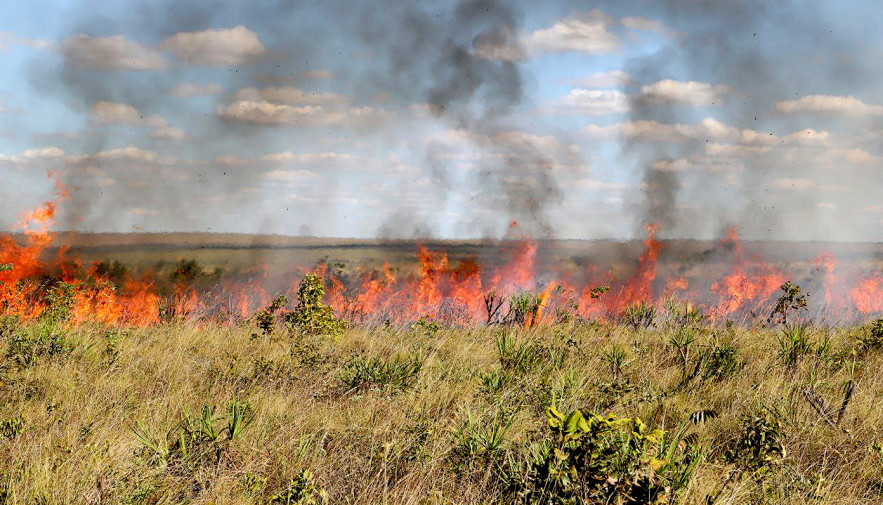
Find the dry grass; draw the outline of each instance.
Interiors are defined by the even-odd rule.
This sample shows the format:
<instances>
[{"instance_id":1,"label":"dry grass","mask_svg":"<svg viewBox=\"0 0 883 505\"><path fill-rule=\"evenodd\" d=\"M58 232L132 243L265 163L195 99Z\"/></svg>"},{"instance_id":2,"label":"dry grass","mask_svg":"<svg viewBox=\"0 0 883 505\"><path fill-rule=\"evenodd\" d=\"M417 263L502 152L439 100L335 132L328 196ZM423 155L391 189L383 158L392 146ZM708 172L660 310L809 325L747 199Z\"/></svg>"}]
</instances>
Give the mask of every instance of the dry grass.
<instances>
[{"instance_id":1,"label":"dry grass","mask_svg":"<svg viewBox=\"0 0 883 505\"><path fill-rule=\"evenodd\" d=\"M718 416L693 428L707 452L680 501L698 505L722 486L727 472L735 468L721 457L737 436L739 417L763 407L778 412L785 427L787 458L759 478L742 477L721 494L718 503L836 504L875 503L883 500L883 458L873 445L882 441L883 352L854 352L856 330L813 328L808 336L815 350L827 338L831 350L804 356L790 369L778 360L778 330L766 328L701 328L687 358L690 362L704 347L725 341L736 346L742 367L733 376L721 379L697 377L678 388L684 374L679 355L669 342L676 330L668 327L634 332L620 326L568 324L529 330L502 328L459 329L353 328L336 339L286 335L256 336L253 326L225 327L209 323L173 324L135 330L95 327L68 329L34 323L17 330L20 336L56 331L67 344L24 363L12 344L15 332L6 334L0 401L0 420L22 419L21 431L9 430L0 441L0 503L26 504L39 503L259 503L282 490L305 469L311 470L316 485L326 491L331 503L492 503L513 501L491 460L517 454L547 432L543 410L554 398L562 411L574 408L641 418L650 426L671 431L697 410L712 409ZM220 415L232 400L249 403L255 417L238 437L219 445L219 458L197 464L159 463L132 432L138 428L163 439L176 432L185 413L199 414L204 405L216 406ZM393 382L349 389L340 378L356 360L372 357L388 360L395 356L424 358L411 387ZM457 451L468 412L482 424L503 410L513 423L497 456L470 458ZM511 332L518 342L532 343L530 363L514 368L498 391L488 391L483 378L502 373L496 339ZM839 426L831 426L809 404L801 391L810 387L836 411L842 399L842 386L852 378L857 387ZM602 356L616 344L625 351L627 364L617 387L612 387L611 368Z\"/></svg>"}]
</instances>

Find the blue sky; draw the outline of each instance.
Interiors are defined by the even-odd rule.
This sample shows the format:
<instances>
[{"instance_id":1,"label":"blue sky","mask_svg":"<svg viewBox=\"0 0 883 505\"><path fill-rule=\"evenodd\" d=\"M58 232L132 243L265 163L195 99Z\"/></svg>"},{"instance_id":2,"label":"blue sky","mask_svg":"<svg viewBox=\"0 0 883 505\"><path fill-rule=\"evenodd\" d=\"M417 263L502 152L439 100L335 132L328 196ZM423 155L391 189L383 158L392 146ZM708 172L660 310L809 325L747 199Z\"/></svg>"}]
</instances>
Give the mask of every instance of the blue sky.
<instances>
[{"instance_id":1,"label":"blue sky","mask_svg":"<svg viewBox=\"0 0 883 505\"><path fill-rule=\"evenodd\" d=\"M9 189L0 194L0 225L12 230L20 212L52 196L51 170L70 189L57 228L90 231L222 231L362 237L500 237L516 219L524 232L542 238L631 238L648 222L660 222L666 236L710 238L737 224L749 238L873 241L883 239L883 201L879 200L883 95L877 83L883 49L874 30L881 18L873 2L783 2L687 0L530 3L487 0L313 2L269 1L246 6L211 1L165 2L80 1L18 2L5 7L0 28L0 167Z\"/></svg>"}]
</instances>

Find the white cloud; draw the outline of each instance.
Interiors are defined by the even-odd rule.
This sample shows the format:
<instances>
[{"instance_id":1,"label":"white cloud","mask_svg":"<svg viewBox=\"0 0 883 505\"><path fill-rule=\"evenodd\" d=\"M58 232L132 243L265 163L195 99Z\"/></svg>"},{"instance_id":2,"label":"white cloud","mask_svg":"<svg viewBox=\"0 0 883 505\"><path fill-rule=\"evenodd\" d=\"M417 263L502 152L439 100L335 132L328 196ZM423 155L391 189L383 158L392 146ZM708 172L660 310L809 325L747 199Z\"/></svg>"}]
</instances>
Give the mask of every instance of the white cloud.
<instances>
[{"instance_id":1,"label":"white cloud","mask_svg":"<svg viewBox=\"0 0 883 505\"><path fill-rule=\"evenodd\" d=\"M693 167L693 163L689 160L685 159L677 159L673 160L669 159L657 160L653 165L653 170L664 172L683 172Z\"/></svg>"},{"instance_id":2,"label":"white cloud","mask_svg":"<svg viewBox=\"0 0 883 505\"><path fill-rule=\"evenodd\" d=\"M674 37L679 36L677 32L669 28L664 24L658 20L654 20L642 17L635 17L631 16L622 18L620 21L623 26L631 30L635 30L659 33L667 37Z\"/></svg>"},{"instance_id":3,"label":"white cloud","mask_svg":"<svg viewBox=\"0 0 883 505\"><path fill-rule=\"evenodd\" d=\"M138 43L130 41L121 35L106 37L94 37L84 34L79 34L68 38L61 43L59 48L64 57L66 63L76 68L91 70L164 70L167 66L166 61L158 51Z\"/></svg>"},{"instance_id":4,"label":"white cloud","mask_svg":"<svg viewBox=\"0 0 883 505\"><path fill-rule=\"evenodd\" d=\"M882 160L879 156L876 156L863 149L857 148L843 148L841 149L831 149L826 152L826 158L833 159L840 159L848 161L855 164L862 164L874 162Z\"/></svg>"},{"instance_id":5,"label":"white cloud","mask_svg":"<svg viewBox=\"0 0 883 505\"><path fill-rule=\"evenodd\" d=\"M614 53L618 51L621 45L620 39L608 30L613 20L599 10L595 9L583 16L572 18L564 19L547 28L534 31L525 38L525 45L531 53L546 52L579 52L593 55Z\"/></svg>"},{"instance_id":6,"label":"white cloud","mask_svg":"<svg viewBox=\"0 0 883 505\"><path fill-rule=\"evenodd\" d=\"M192 83L182 83L169 89L169 94L178 97L186 98L191 97L205 95L211 95L220 93L222 89L221 85L217 83L212 83L203 85Z\"/></svg>"},{"instance_id":7,"label":"white cloud","mask_svg":"<svg viewBox=\"0 0 883 505\"><path fill-rule=\"evenodd\" d=\"M627 112L629 107L627 96L622 92L617 90L585 89L578 88L570 91L561 101L561 107L564 112L570 112L581 113L591 115L600 115Z\"/></svg>"},{"instance_id":8,"label":"white cloud","mask_svg":"<svg viewBox=\"0 0 883 505\"><path fill-rule=\"evenodd\" d=\"M49 47L53 44L46 40L18 36L9 32L0 32L0 52L4 52L10 50L12 46L18 45L22 45L41 50Z\"/></svg>"},{"instance_id":9,"label":"white cloud","mask_svg":"<svg viewBox=\"0 0 883 505\"><path fill-rule=\"evenodd\" d=\"M259 89L251 87L241 89L232 95L230 101L264 101L278 104L301 105L342 105L350 102L350 98L331 92L306 92L300 89L289 87L270 87Z\"/></svg>"},{"instance_id":10,"label":"white cloud","mask_svg":"<svg viewBox=\"0 0 883 505\"><path fill-rule=\"evenodd\" d=\"M100 160L111 160L126 159L135 161L150 162L158 161L159 157L156 152L149 150L142 149L132 145L125 147L99 151L88 157Z\"/></svg>"},{"instance_id":11,"label":"white cloud","mask_svg":"<svg viewBox=\"0 0 883 505\"><path fill-rule=\"evenodd\" d=\"M705 144L705 153L710 156L735 157L740 157L764 154L770 152L772 147L768 146L746 145L727 144L715 142L710 142Z\"/></svg>"},{"instance_id":12,"label":"white cloud","mask_svg":"<svg viewBox=\"0 0 883 505\"><path fill-rule=\"evenodd\" d=\"M265 48L255 33L240 25L233 28L227 29L208 30L199 32L182 32L168 38L160 44L160 48L171 53L179 59L198 65L217 67L246 65L253 62L265 52Z\"/></svg>"},{"instance_id":13,"label":"white cloud","mask_svg":"<svg viewBox=\"0 0 883 505\"><path fill-rule=\"evenodd\" d=\"M796 189L794 190L810 189L816 187L816 183L810 180L801 178L778 178L773 181L773 185L777 188L782 189Z\"/></svg>"},{"instance_id":14,"label":"white cloud","mask_svg":"<svg viewBox=\"0 0 883 505\"><path fill-rule=\"evenodd\" d=\"M314 177L318 174L312 171L304 169L288 170L277 169L267 172L262 175L263 178L270 181L289 183L300 182Z\"/></svg>"},{"instance_id":15,"label":"white cloud","mask_svg":"<svg viewBox=\"0 0 883 505\"><path fill-rule=\"evenodd\" d=\"M311 163L350 160L356 158L351 154L331 152L315 153L300 153L296 154L290 151L266 154L260 157L261 161L269 162L290 163Z\"/></svg>"},{"instance_id":16,"label":"white cloud","mask_svg":"<svg viewBox=\"0 0 883 505\"><path fill-rule=\"evenodd\" d=\"M322 80L333 79L334 77L333 73L327 70L306 70L301 74L303 78L308 79L313 79Z\"/></svg>"},{"instance_id":17,"label":"white cloud","mask_svg":"<svg viewBox=\"0 0 883 505\"><path fill-rule=\"evenodd\" d=\"M50 147L26 149L17 155L7 155L0 153L0 161L20 164L24 164L44 160L49 160L63 158L66 154L65 150L51 145Z\"/></svg>"},{"instance_id":18,"label":"white cloud","mask_svg":"<svg viewBox=\"0 0 883 505\"><path fill-rule=\"evenodd\" d=\"M642 87L638 99L648 103L662 103L692 106L702 106L719 104L724 100L726 95L732 93L734 89L724 85L715 85L694 81L678 81L670 79L666 79Z\"/></svg>"},{"instance_id":19,"label":"white cloud","mask_svg":"<svg viewBox=\"0 0 883 505\"><path fill-rule=\"evenodd\" d=\"M113 125L140 126L149 126L160 127L165 126L166 122L161 116L153 115L145 118L138 109L131 105L121 103L105 101L100 101L91 105L89 111L89 119L94 122L102 124Z\"/></svg>"},{"instance_id":20,"label":"white cloud","mask_svg":"<svg viewBox=\"0 0 883 505\"><path fill-rule=\"evenodd\" d=\"M842 96L817 94L807 96L797 100L783 101L776 104L776 109L781 112L790 113L842 114L847 115L883 115L883 106L868 104L852 96Z\"/></svg>"},{"instance_id":21,"label":"white cloud","mask_svg":"<svg viewBox=\"0 0 883 505\"><path fill-rule=\"evenodd\" d=\"M149 134L150 138L165 140L181 140L187 137L186 133L182 130L178 128L169 126L164 126L155 130Z\"/></svg>"},{"instance_id":22,"label":"white cloud","mask_svg":"<svg viewBox=\"0 0 883 505\"><path fill-rule=\"evenodd\" d=\"M322 106L312 105L295 106L261 101L241 100L217 107L217 114L226 119L269 125L280 124L321 125L335 124L353 126L363 126L373 124L385 118L388 113L383 109L368 107L356 107L345 109L330 109Z\"/></svg>"},{"instance_id":23,"label":"white cloud","mask_svg":"<svg viewBox=\"0 0 883 505\"><path fill-rule=\"evenodd\" d=\"M567 82L574 86L585 88L618 88L626 85L631 82L631 77L627 72L620 70L609 70L611 71L596 72L586 77L571 80Z\"/></svg>"}]
</instances>

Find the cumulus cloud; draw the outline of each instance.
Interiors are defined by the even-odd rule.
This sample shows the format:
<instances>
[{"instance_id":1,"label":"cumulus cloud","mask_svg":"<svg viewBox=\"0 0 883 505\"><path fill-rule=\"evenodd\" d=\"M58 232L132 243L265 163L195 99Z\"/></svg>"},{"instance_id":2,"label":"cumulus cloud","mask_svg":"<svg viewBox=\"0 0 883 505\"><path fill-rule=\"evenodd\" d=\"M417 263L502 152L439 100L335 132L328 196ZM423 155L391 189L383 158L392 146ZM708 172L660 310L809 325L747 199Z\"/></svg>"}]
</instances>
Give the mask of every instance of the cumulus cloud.
<instances>
[{"instance_id":1,"label":"cumulus cloud","mask_svg":"<svg viewBox=\"0 0 883 505\"><path fill-rule=\"evenodd\" d=\"M120 35L105 37L95 37L85 34L77 34L65 40L60 44L59 49L63 56L66 64L76 68L99 71L130 70L146 71L151 70L162 70L167 68L167 64L161 53L147 46L131 41Z\"/></svg>"},{"instance_id":2,"label":"cumulus cloud","mask_svg":"<svg viewBox=\"0 0 883 505\"><path fill-rule=\"evenodd\" d=\"M561 101L560 107L562 111L586 114L591 115L600 115L618 113L626 113L629 109L629 105L627 96L619 90L585 89L578 88L570 91Z\"/></svg>"},{"instance_id":3,"label":"cumulus cloud","mask_svg":"<svg viewBox=\"0 0 883 505\"><path fill-rule=\"evenodd\" d=\"M631 77L627 72L620 70L611 70L594 73L586 77L570 80L568 84L584 88L616 88L628 85L631 81Z\"/></svg>"},{"instance_id":4,"label":"cumulus cloud","mask_svg":"<svg viewBox=\"0 0 883 505\"><path fill-rule=\"evenodd\" d=\"M50 47L52 43L46 40L22 37L9 32L0 32L0 52L4 52L10 50L12 46L21 45L40 50Z\"/></svg>"},{"instance_id":5,"label":"cumulus cloud","mask_svg":"<svg viewBox=\"0 0 883 505\"><path fill-rule=\"evenodd\" d=\"M155 130L149 134L150 137L155 139L176 141L185 139L187 136L185 132L179 128L168 126L164 126Z\"/></svg>"},{"instance_id":6,"label":"cumulus cloud","mask_svg":"<svg viewBox=\"0 0 883 505\"><path fill-rule=\"evenodd\" d=\"M852 96L844 96L815 94L796 100L777 102L776 109L781 112L788 113L842 114L847 115L883 115L883 106L866 103Z\"/></svg>"},{"instance_id":7,"label":"cumulus cloud","mask_svg":"<svg viewBox=\"0 0 883 505\"><path fill-rule=\"evenodd\" d=\"M263 101L279 104L302 105L342 105L350 102L350 98L331 92L307 92L297 88L289 87L269 87L261 89L251 87L247 87L239 90L231 96L231 101Z\"/></svg>"},{"instance_id":8,"label":"cumulus cloud","mask_svg":"<svg viewBox=\"0 0 883 505\"><path fill-rule=\"evenodd\" d=\"M302 77L306 79L325 80L333 79L334 75L331 71L319 69L314 70L307 70L302 73Z\"/></svg>"},{"instance_id":9,"label":"cumulus cloud","mask_svg":"<svg viewBox=\"0 0 883 505\"><path fill-rule=\"evenodd\" d=\"M179 59L193 64L213 67L236 66L252 63L267 51L256 34L240 24L234 28L209 30L198 32L182 32L167 38L160 44L160 48L172 54Z\"/></svg>"},{"instance_id":10,"label":"cumulus cloud","mask_svg":"<svg viewBox=\"0 0 883 505\"><path fill-rule=\"evenodd\" d=\"M354 156L349 154L332 152L310 153L296 153L288 150L283 152L266 154L260 157L260 161L283 163L313 163L322 162L341 161L354 159Z\"/></svg>"},{"instance_id":11,"label":"cumulus cloud","mask_svg":"<svg viewBox=\"0 0 883 505\"><path fill-rule=\"evenodd\" d=\"M331 108L315 105L306 105L298 106L262 101L241 100L219 106L216 111L220 117L231 120L268 125L333 125L362 126L376 123L387 116L386 110L371 107Z\"/></svg>"},{"instance_id":12,"label":"cumulus cloud","mask_svg":"<svg viewBox=\"0 0 883 505\"><path fill-rule=\"evenodd\" d=\"M620 49L621 42L618 36L611 32L609 28L614 21L600 10L596 9L582 16L560 20L551 27L534 31L527 36L524 41L527 48L531 53L548 52L578 52L593 55L615 53Z\"/></svg>"},{"instance_id":13,"label":"cumulus cloud","mask_svg":"<svg viewBox=\"0 0 883 505\"><path fill-rule=\"evenodd\" d=\"M91 105L89 109L89 119L96 123L108 125L145 126L163 127L166 123L162 117L157 115L152 115L145 118L141 112L132 105L114 102L104 101L100 101Z\"/></svg>"},{"instance_id":14,"label":"cumulus cloud","mask_svg":"<svg viewBox=\"0 0 883 505\"><path fill-rule=\"evenodd\" d=\"M778 178L773 181L774 187L781 189L792 189L796 190L809 189L816 187L816 183L812 180L801 178Z\"/></svg>"},{"instance_id":15,"label":"cumulus cloud","mask_svg":"<svg viewBox=\"0 0 883 505\"><path fill-rule=\"evenodd\" d=\"M222 89L221 85L217 83L211 83L203 85L192 83L182 83L169 89L169 94L173 96L185 98L206 95L212 95L220 93Z\"/></svg>"},{"instance_id":16,"label":"cumulus cloud","mask_svg":"<svg viewBox=\"0 0 883 505\"><path fill-rule=\"evenodd\" d=\"M48 147L27 149L16 155L7 155L0 152L0 162L10 162L16 164L25 164L42 160L50 160L62 158L66 156L66 152L62 149L54 146Z\"/></svg>"},{"instance_id":17,"label":"cumulus cloud","mask_svg":"<svg viewBox=\"0 0 883 505\"><path fill-rule=\"evenodd\" d=\"M620 21L623 26L631 30L635 30L658 33L667 37L674 37L679 36L677 32L668 28L663 22L642 17L631 16L622 18Z\"/></svg>"},{"instance_id":18,"label":"cumulus cloud","mask_svg":"<svg viewBox=\"0 0 883 505\"><path fill-rule=\"evenodd\" d=\"M300 182L315 177L317 174L311 170L303 169L288 170L279 169L266 172L262 176L263 179L274 182L287 183L293 183Z\"/></svg>"},{"instance_id":19,"label":"cumulus cloud","mask_svg":"<svg viewBox=\"0 0 883 505\"><path fill-rule=\"evenodd\" d=\"M703 106L720 104L728 94L732 93L733 89L725 85L713 85L708 83L693 81L681 81L666 79L642 87L638 96L638 100L648 103L659 104L667 104L693 106Z\"/></svg>"}]
</instances>

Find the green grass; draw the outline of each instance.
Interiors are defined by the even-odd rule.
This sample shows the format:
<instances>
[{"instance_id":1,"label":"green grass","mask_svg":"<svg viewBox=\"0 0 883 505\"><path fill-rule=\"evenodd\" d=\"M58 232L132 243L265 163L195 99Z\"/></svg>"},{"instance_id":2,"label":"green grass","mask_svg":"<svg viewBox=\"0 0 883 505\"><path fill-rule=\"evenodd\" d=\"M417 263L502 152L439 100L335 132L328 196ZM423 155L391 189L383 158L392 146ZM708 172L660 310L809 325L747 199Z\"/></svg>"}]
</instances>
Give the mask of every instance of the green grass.
<instances>
[{"instance_id":1,"label":"green grass","mask_svg":"<svg viewBox=\"0 0 883 505\"><path fill-rule=\"evenodd\" d=\"M208 322L128 329L87 326L74 329L37 323L3 329L0 357L0 503L142 503L327 503L452 504L517 503L520 496L539 502L558 492L611 493L608 503L629 503L624 490L648 483L671 490L662 503L705 504L709 497L717 503L838 504L883 502L883 350L873 344L870 328L839 329L810 326L788 332L769 327L670 327L662 317L656 327L644 328L599 324L566 324L528 329L500 326L488 328L352 327L334 338L277 331L266 336L253 324L230 328ZM538 464L563 453L555 468L580 468L581 451L597 450L613 459L593 460L592 467L621 472L580 486L545 475ZM562 420L575 411L607 431L591 434L548 416L552 405Z\"/></svg>"}]
</instances>

